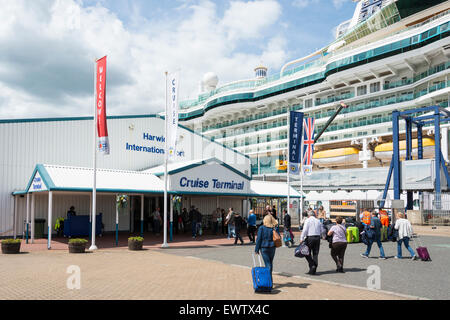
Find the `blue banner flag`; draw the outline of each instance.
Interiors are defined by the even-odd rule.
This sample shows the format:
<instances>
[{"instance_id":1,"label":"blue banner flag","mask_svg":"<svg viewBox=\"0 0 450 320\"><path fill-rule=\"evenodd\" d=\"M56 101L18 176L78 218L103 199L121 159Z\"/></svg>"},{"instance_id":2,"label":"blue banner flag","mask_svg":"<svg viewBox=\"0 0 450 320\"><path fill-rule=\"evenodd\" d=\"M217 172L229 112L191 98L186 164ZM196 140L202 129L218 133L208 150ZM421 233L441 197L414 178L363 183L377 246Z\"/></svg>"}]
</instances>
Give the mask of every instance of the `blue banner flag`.
<instances>
[{"instance_id":1,"label":"blue banner flag","mask_svg":"<svg viewBox=\"0 0 450 320\"><path fill-rule=\"evenodd\" d=\"M304 115L302 112L290 111L290 116L289 139L289 173L297 175L299 174L299 168L301 160L301 152L302 134L302 130Z\"/></svg>"}]
</instances>

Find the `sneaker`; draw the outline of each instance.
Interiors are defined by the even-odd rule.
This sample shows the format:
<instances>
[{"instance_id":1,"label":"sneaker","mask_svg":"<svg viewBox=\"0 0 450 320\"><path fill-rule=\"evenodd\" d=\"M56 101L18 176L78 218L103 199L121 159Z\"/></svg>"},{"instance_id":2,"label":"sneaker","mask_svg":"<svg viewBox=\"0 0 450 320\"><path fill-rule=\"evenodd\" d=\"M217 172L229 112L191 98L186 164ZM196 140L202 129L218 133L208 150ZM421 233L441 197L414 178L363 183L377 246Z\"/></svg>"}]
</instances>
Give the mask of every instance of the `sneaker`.
<instances>
[{"instance_id":1,"label":"sneaker","mask_svg":"<svg viewBox=\"0 0 450 320\"><path fill-rule=\"evenodd\" d=\"M380 260L386 260L386 257L379 257Z\"/></svg>"},{"instance_id":2,"label":"sneaker","mask_svg":"<svg viewBox=\"0 0 450 320\"><path fill-rule=\"evenodd\" d=\"M367 258L368 258L368 256L364 254L360 254L362 257Z\"/></svg>"},{"instance_id":3,"label":"sneaker","mask_svg":"<svg viewBox=\"0 0 450 320\"><path fill-rule=\"evenodd\" d=\"M393 257L396 259L403 259L401 257L395 256Z\"/></svg>"},{"instance_id":4,"label":"sneaker","mask_svg":"<svg viewBox=\"0 0 450 320\"><path fill-rule=\"evenodd\" d=\"M417 258L417 256L415 255L410 259L412 260L416 260Z\"/></svg>"}]
</instances>

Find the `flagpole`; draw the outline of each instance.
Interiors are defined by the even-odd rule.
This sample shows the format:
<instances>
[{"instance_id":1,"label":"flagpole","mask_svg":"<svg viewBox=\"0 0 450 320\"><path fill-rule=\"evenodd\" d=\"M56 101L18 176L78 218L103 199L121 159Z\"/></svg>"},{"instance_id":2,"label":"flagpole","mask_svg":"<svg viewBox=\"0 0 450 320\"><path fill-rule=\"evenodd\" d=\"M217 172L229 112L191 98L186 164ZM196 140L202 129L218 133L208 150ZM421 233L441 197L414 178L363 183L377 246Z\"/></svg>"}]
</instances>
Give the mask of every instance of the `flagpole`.
<instances>
[{"instance_id":1,"label":"flagpole","mask_svg":"<svg viewBox=\"0 0 450 320\"><path fill-rule=\"evenodd\" d=\"M164 233L164 238L162 246L164 248L169 247L168 243L167 242L167 170L168 156L168 152L167 145L168 147L167 136L168 113L167 104L167 79L168 73L166 70L165 75L165 141L164 164L164 223L163 227Z\"/></svg>"},{"instance_id":2,"label":"flagpole","mask_svg":"<svg viewBox=\"0 0 450 320\"><path fill-rule=\"evenodd\" d=\"M287 123L289 124L288 133L288 138L287 163L287 190L287 213L290 214L289 208L290 206L290 137L290 110L288 110L288 118ZM285 246L285 242L283 238L282 245L284 248ZM286 226L284 226L284 233L286 233ZM283 222L284 224L284 219Z\"/></svg>"},{"instance_id":3,"label":"flagpole","mask_svg":"<svg viewBox=\"0 0 450 320\"><path fill-rule=\"evenodd\" d=\"M93 133L93 179L92 202L92 215L91 220L92 230L91 234L92 238L91 239L91 245L89 250L93 251L98 249L95 243L96 231L96 227L95 229L96 223L96 168L97 164L96 162L97 154L96 150L97 146L97 134L96 130L97 120L97 114L96 95L97 89L96 91L97 65L97 59L95 59L94 86L94 110Z\"/></svg>"},{"instance_id":4,"label":"flagpole","mask_svg":"<svg viewBox=\"0 0 450 320\"><path fill-rule=\"evenodd\" d=\"M304 202L303 195L303 164L304 146L304 133L305 123L304 123L303 123L302 127L301 140L301 153L300 172L301 187L300 190L301 195L300 208L300 212L301 210L300 216L303 217L303 200ZM305 122L305 121L303 118L303 122Z\"/></svg>"}]
</instances>

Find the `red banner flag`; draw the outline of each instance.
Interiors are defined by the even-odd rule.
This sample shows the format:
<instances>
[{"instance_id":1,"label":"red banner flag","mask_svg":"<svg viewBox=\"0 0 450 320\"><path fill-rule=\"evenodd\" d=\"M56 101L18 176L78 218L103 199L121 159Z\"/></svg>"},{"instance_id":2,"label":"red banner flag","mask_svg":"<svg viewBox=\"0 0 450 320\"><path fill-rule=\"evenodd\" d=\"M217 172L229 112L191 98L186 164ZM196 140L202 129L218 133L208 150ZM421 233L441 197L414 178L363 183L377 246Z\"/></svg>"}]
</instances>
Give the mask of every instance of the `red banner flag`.
<instances>
[{"instance_id":1,"label":"red banner flag","mask_svg":"<svg viewBox=\"0 0 450 320\"><path fill-rule=\"evenodd\" d=\"M109 143L107 127L106 108L106 69L107 61L106 56L96 61L96 96L97 118L98 149L97 150L105 155L109 154Z\"/></svg>"}]
</instances>

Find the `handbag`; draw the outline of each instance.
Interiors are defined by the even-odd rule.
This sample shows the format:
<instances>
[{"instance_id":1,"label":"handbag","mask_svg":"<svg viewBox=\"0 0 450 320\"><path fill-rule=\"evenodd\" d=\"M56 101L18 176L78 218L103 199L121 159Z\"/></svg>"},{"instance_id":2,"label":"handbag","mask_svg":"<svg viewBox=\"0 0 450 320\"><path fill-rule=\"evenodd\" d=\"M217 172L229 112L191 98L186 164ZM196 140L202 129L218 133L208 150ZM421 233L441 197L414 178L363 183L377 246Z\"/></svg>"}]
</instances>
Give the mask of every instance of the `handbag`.
<instances>
[{"instance_id":1,"label":"handbag","mask_svg":"<svg viewBox=\"0 0 450 320\"><path fill-rule=\"evenodd\" d=\"M304 243L302 242L295 250L294 255L295 257L302 258L310 255L310 251L308 246Z\"/></svg>"},{"instance_id":2,"label":"handbag","mask_svg":"<svg viewBox=\"0 0 450 320\"><path fill-rule=\"evenodd\" d=\"M275 245L275 247L281 247L282 245L281 237L280 236L276 230L274 228L273 230L273 241Z\"/></svg>"}]
</instances>

